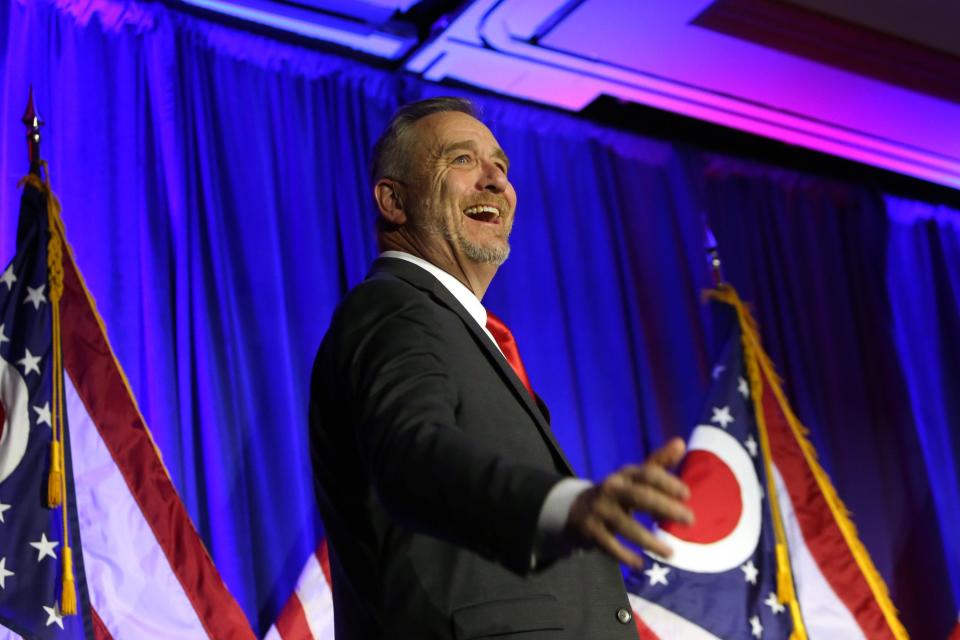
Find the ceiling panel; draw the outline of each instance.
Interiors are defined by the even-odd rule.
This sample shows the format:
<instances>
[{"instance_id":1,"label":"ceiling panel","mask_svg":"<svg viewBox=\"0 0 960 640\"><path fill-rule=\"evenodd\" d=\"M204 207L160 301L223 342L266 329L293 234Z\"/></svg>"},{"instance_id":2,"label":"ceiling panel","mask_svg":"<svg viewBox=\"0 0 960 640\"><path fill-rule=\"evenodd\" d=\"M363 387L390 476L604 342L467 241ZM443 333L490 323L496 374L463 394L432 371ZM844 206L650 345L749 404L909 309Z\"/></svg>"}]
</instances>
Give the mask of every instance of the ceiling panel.
<instances>
[{"instance_id":1,"label":"ceiling panel","mask_svg":"<svg viewBox=\"0 0 960 640\"><path fill-rule=\"evenodd\" d=\"M453 80L579 112L600 95L609 95L955 187L960 187L960 137L953 132L960 121L959 104L695 25L694 20L712 4L705 0L584 0L577 2L533 2L525 0L475 0L438 38L416 50L405 67L434 81Z\"/></svg>"},{"instance_id":2,"label":"ceiling panel","mask_svg":"<svg viewBox=\"0 0 960 640\"><path fill-rule=\"evenodd\" d=\"M960 26L960 3L953 0L843 0L782 0L794 5L812 10L884 33L896 36L920 45L933 48L960 57L960 38L957 33Z\"/></svg>"}]
</instances>

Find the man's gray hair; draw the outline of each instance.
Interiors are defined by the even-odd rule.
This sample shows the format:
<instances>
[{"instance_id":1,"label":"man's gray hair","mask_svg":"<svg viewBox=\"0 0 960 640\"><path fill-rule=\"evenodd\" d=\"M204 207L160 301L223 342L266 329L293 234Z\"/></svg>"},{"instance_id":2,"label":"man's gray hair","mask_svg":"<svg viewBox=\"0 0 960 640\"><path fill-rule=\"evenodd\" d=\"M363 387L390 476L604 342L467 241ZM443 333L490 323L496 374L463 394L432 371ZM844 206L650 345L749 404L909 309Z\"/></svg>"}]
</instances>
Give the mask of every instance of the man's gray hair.
<instances>
[{"instance_id":1,"label":"man's gray hair","mask_svg":"<svg viewBox=\"0 0 960 640\"><path fill-rule=\"evenodd\" d=\"M468 99L453 97L439 97L419 101L401 106L393 116L388 126L374 145L371 173L372 180L375 184L380 179L386 177L400 179L405 177L409 168L406 163L409 153L405 138L408 131L415 122L434 113L455 111L464 113L479 119L477 110Z\"/></svg>"}]
</instances>

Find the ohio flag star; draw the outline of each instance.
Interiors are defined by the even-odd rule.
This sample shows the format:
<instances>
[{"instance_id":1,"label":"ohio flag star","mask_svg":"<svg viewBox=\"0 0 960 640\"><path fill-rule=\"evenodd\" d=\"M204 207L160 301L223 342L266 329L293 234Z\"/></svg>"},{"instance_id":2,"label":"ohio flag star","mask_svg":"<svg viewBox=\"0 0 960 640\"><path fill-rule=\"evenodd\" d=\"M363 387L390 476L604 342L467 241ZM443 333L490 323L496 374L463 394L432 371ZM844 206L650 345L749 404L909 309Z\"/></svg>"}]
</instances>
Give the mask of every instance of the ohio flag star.
<instances>
[{"instance_id":1,"label":"ohio flag star","mask_svg":"<svg viewBox=\"0 0 960 640\"><path fill-rule=\"evenodd\" d=\"M40 372L39 364L41 357L32 355L29 349L25 349L25 356L16 362L24 367L24 376L28 375L32 372L36 372L39 376Z\"/></svg>"},{"instance_id":2,"label":"ohio flag star","mask_svg":"<svg viewBox=\"0 0 960 640\"><path fill-rule=\"evenodd\" d=\"M1 345L6 342L9 342L9 338L6 336L5 331L5 323L0 323L0 345Z\"/></svg>"},{"instance_id":3,"label":"ohio flag star","mask_svg":"<svg viewBox=\"0 0 960 640\"><path fill-rule=\"evenodd\" d=\"M33 409L36 413L36 424L39 425L44 423L51 427L51 416L49 402L46 402L42 407L34 406Z\"/></svg>"},{"instance_id":4,"label":"ohio flag star","mask_svg":"<svg viewBox=\"0 0 960 640\"><path fill-rule=\"evenodd\" d=\"M778 614L784 611L785 609L784 605L780 603L775 593L770 592L767 598L764 602L771 610L773 614Z\"/></svg>"},{"instance_id":5,"label":"ohio flag star","mask_svg":"<svg viewBox=\"0 0 960 640\"><path fill-rule=\"evenodd\" d=\"M64 627L62 619L62 615L59 609L59 605L56 601L52 607L44 606L43 609L48 615L46 626L56 623L62 630Z\"/></svg>"},{"instance_id":6,"label":"ohio flag star","mask_svg":"<svg viewBox=\"0 0 960 640\"><path fill-rule=\"evenodd\" d=\"M756 584L758 573L759 573L751 559L745 565L741 566L741 569L744 573L746 582L748 582L752 584Z\"/></svg>"},{"instance_id":7,"label":"ohio flag star","mask_svg":"<svg viewBox=\"0 0 960 640\"><path fill-rule=\"evenodd\" d=\"M0 523L5 523L4 517L4 513L11 508L11 505L0 502Z\"/></svg>"},{"instance_id":8,"label":"ohio flag star","mask_svg":"<svg viewBox=\"0 0 960 640\"><path fill-rule=\"evenodd\" d=\"M27 287L28 292L24 304L33 303L36 310L38 310L41 304L46 302L44 291L47 284L43 284L38 287Z\"/></svg>"},{"instance_id":9,"label":"ohio flag star","mask_svg":"<svg viewBox=\"0 0 960 640\"><path fill-rule=\"evenodd\" d=\"M722 428L726 429L729 424L734 422L734 419L731 415L729 406L725 406L721 408L714 407L712 410L713 414L711 418L711 422L718 423Z\"/></svg>"},{"instance_id":10,"label":"ohio flag star","mask_svg":"<svg viewBox=\"0 0 960 640\"><path fill-rule=\"evenodd\" d=\"M30 545L38 550L38 556L37 561L40 562L44 557L49 556L55 559L57 557L53 549L60 544L56 541L48 541L44 532L42 533L41 540L36 542L29 543Z\"/></svg>"},{"instance_id":11,"label":"ohio flag star","mask_svg":"<svg viewBox=\"0 0 960 640\"><path fill-rule=\"evenodd\" d=\"M644 571L644 574L648 576L650 580L649 585L652 586L658 584L669 585L666 576L670 571L670 567L664 567L655 562L650 569Z\"/></svg>"},{"instance_id":12,"label":"ohio flag star","mask_svg":"<svg viewBox=\"0 0 960 640\"><path fill-rule=\"evenodd\" d=\"M6 589L5 582L6 578L15 574L14 572L7 570L5 565L6 561L5 557L0 558L0 589Z\"/></svg>"},{"instance_id":13,"label":"ohio flag star","mask_svg":"<svg viewBox=\"0 0 960 640\"><path fill-rule=\"evenodd\" d=\"M761 637L763 631L763 627L760 622L759 617L755 615L756 616L751 617L749 621L751 626L751 634L757 638Z\"/></svg>"},{"instance_id":14,"label":"ohio flag star","mask_svg":"<svg viewBox=\"0 0 960 640\"><path fill-rule=\"evenodd\" d=\"M757 453L757 443L751 434L745 442L745 446L749 452L752 457L756 457Z\"/></svg>"},{"instance_id":15,"label":"ohio flag star","mask_svg":"<svg viewBox=\"0 0 960 640\"><path fill-rule=\"evenodd\" d=\"M0 277L0 282L6 285L9 291L11 290L14 282L16 282L17 278L13 270L13 264L10 264Z\"/></svg>"},{"instance_id":16,"label":"ohio flag star","mask_svg":"<svg viewBox=\"0 0 960 640\"><path fill-rule=\"evenodd\" d=\"M749 386L747 382L743 377L738 377L738 385L737 389L740 394L745 398L749 397Z\"/></svg>"}]
</instances>

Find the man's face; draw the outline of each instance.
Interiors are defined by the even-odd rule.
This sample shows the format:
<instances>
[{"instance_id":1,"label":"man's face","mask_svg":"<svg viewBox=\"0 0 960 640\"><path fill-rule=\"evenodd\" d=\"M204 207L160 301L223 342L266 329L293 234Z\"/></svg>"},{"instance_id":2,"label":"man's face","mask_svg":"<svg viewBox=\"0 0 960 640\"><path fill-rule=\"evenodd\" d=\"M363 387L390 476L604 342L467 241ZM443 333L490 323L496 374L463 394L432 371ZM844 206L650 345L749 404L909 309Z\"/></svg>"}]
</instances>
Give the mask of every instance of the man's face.
<instances>
[{"instance_id":1,"label":"man's face","mask_svg":"<svg viewBox=\"0 0 960 640\"><path fill-rule=\"evenodd\" d=\"M410 221L424 241L439 250L447 248L475 263L503 264L509 253L508 238L512 227L516 204L516 192L507 177L508 160L490 130L475 118L460 112L439 112L423 118L415 123L408 133L410 137Z\"/></svg>"}]
</instances>

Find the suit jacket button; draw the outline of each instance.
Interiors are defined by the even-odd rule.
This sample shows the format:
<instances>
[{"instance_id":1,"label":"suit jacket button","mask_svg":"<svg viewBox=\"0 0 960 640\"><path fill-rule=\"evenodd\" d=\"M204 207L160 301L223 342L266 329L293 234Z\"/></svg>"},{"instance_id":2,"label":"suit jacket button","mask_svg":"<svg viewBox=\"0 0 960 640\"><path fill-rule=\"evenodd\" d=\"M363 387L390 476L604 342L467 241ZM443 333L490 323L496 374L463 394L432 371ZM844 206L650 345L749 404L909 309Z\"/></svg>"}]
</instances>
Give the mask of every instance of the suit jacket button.
<instances>
[{"instance_id":1,"label":"suit jacket button","mask_svg":"<svg viewBox=\"0 0 960 640\"><path fill-rule=\"evenodd\" d=\"M632 619L632 614L625 608L620 608L616 613L617 618L620 623L624 624L628 624Z\"/></svg>"}]
</instances>

